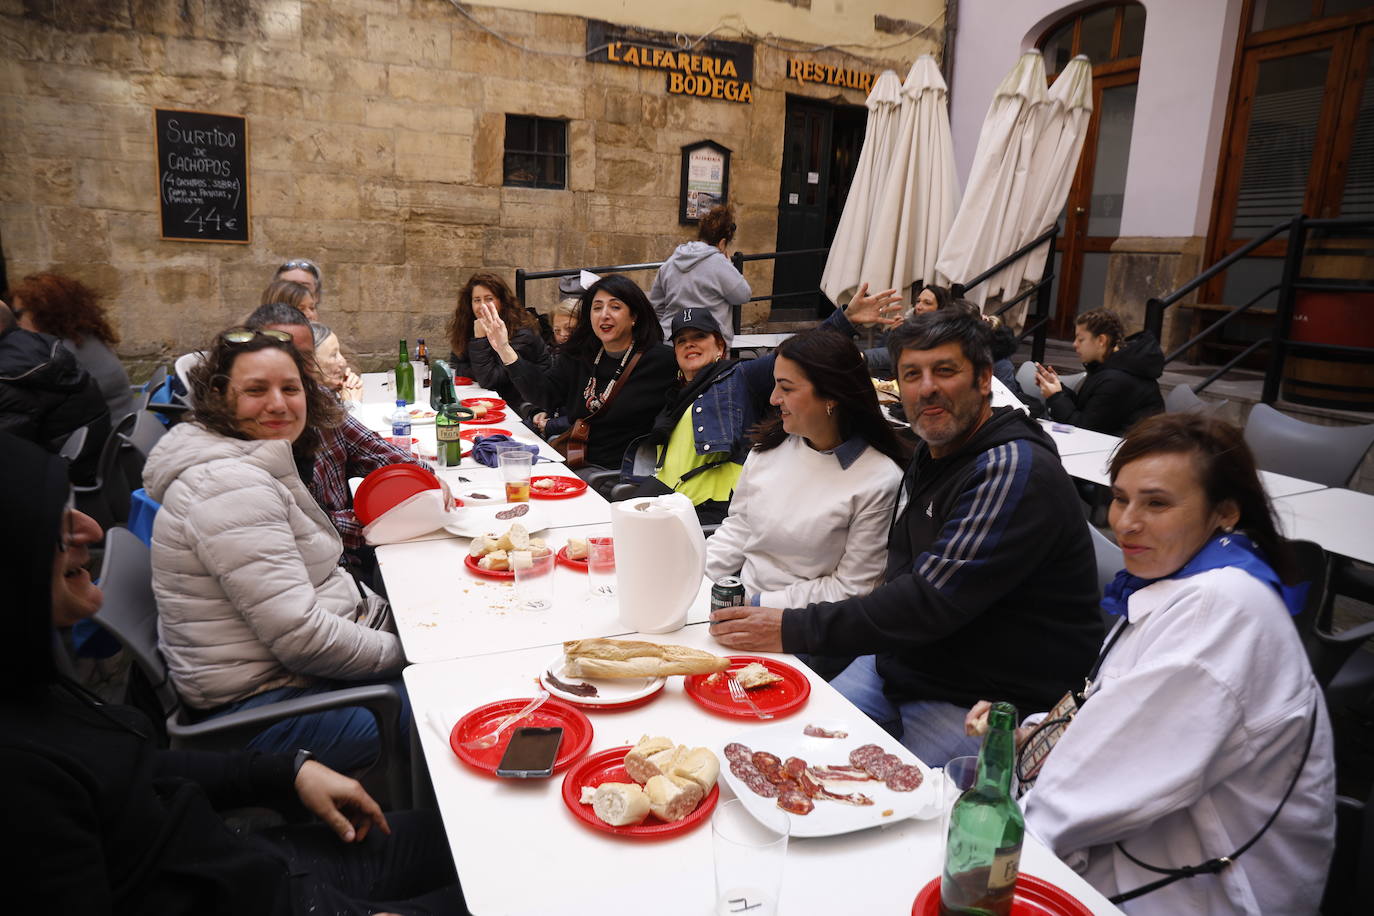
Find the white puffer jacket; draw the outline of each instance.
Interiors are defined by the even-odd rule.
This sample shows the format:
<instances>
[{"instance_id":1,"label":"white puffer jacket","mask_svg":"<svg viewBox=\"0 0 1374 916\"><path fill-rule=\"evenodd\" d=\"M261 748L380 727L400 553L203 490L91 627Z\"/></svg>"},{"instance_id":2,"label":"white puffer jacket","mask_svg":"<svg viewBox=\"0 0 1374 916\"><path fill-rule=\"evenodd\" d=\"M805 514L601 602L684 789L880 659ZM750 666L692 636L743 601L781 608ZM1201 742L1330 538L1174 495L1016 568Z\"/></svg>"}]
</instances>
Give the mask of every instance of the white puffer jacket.
<instances>
[{"instance_id":1,"label":"white puffer jacket","mask_svg":"<svg viewBox=\"0 0 1374 916\"><path fill-rule=\"evenodd\" d=\"M351 681L392 675L403 666L399 639L392 633L370 629L355 622L366 609L354 581L337 565L343 548L339 535L302 482L286 440L237 440L188 422L173 428L151 452L144 470L144 487L162 506L155 520L152 547L153 583L158 605L159 643L178 693L191 707L211 708L284 685L310 683L310 675Z\"/></svg>"}]
</instances>

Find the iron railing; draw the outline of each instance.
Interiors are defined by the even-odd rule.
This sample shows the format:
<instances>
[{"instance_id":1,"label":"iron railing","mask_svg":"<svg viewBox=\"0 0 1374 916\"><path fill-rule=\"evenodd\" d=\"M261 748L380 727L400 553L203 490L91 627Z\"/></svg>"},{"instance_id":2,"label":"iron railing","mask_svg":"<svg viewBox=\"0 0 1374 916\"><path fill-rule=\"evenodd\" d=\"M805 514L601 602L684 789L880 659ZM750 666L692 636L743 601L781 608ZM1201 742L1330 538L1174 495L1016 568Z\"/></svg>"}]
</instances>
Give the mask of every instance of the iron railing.
<instances>
[{"instance_id":1,"label":"iron railing","mask_svg":"<svg viewBox=\"0 0 1374 916\"><path fill-rule=\"evenodd\" d=\"M1057 222L1042 234L1014 251L966 283L951 284L951 296L956 299L963 298L968 292L990 279L998 273L1047 243L1050 247L1041 279L1001 304L992 314L999 316L1034 295L1034 308L1027 317L1027 322L1017 339L1024 340L1028 335L1032 336L1031 359L1043 363L1052 305L1050 301L1055 273L1054 246L1061 230Z\"/></svg>"},{"instance_id":2,"label":"iron railing","mask_svg":"<svg viewBox=\"0 0 1374 916\"><path fill-rule=\"evenodd\" d=\"M1199 393L1266 345L1271 348L1271 357L1266 367L1261 400L1270 405L1278 399L1286 361L1290 355L1320 358L1341 355L1374 357L1374 348L1295 340L1291 336L1296 293L1307 291L1374 293L1374 284L1310 278L1302 276L1302 265L1311 229L1344 232L1366 229L1374 231L1374 220L1358 217L1315 219L1300 214L1275 225L1240 248L1221 259L1167 296L1146 300L1145 328L1162 341L1165 310L1179 303L1184 297L1251 254L1262 245L1282 235L1287 235L1283 269L1280 282L1265 289L1242 305L1231 308L1222 317L1164 356L1166 365L1184 354L1202 341L1217 334L1231 322L1271 295L1277 294L1273 323L1268 336L1255 340L1192 389ZM1357 389L1333 384L1325 386L1339 391L1353 391Z\"/></svg>"}]
</instances>

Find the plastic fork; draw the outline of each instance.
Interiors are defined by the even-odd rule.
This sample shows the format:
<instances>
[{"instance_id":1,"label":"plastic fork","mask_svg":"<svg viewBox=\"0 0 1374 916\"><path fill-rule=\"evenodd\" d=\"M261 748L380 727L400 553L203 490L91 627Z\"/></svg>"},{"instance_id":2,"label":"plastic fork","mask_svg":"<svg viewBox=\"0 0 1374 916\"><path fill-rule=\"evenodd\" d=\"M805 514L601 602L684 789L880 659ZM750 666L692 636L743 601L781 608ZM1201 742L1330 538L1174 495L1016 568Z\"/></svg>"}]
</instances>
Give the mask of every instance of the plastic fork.
<instances>
[{"instance_id":1,"label":"plastic fork","mask_svg":"<svg viewBox=\"0 0 1374 916\"><path fill-rule=\"evenodd\" d=\"M727 673L727 681L729 692L735 703L747 703L757 717L761 719L772 719L775 715L762 711L748 694L746 690L733 673Z\"/></svg>"},{"instance_id":2,"label":"plastic fork","mask_svg":"<svg viewBox=\"0 0 1374 916\"><path fill-rule=\"evenodd\" d=\"M491 732L472 740L460 743L463 747L473 749L482 749L494 746L503 732L516 722L530 715L547 701L550 696L549 692L541 687L536 695L525 707L501 720Z\"/></svg>"}]
</instances>

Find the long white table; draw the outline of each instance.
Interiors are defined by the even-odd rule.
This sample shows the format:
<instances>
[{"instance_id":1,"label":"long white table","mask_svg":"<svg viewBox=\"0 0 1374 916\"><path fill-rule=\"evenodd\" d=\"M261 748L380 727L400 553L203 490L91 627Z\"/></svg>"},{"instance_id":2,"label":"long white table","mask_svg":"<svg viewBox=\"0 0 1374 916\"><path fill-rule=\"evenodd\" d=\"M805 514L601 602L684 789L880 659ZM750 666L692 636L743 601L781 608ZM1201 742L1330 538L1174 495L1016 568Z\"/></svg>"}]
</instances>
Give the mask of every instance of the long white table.
<instances>
[{"instance_id":1,"label":"long white table","mask_svg":"<svg viewBox=\"0 0 1374 916\"><path fill-rule=\"evenodd\" d=\"M531 696L534 678L560 654L556 648L540 647L409 667L404 673L422 747L469 908L478 916L583 916L590 913L625 914L651 910L658 916L704 916L712 912L713 872L710 824L703 823L688 833L652 842L629 841L587 828L567 810L561 798L562 772L547 780L505 780L481 775L456 759L446 733L463 713L490 701ZM927 821L911 820L840 836L792 840L789 844L780 913L793 914L907 913L920 888L939 873L942 860L939 817ZM590 753L633 743L643 734L662 735L690 746L705 745L719 753L725 743L762 725L793 722L799 732L809 722L843 723L852 736L876 741L882 732L824 681L788 655L776 656L806 672L813 688L806 707L789 717L766 722L722 717L705 711L684 694L682 677L669 678L662 694L642 707L612 712L587 711L594 730ZM1120 912L1031 836L1026 836L1021 871L1052 881L1100 915ZM721 651L704 624L663 635L633 637ZM721 801L734 796L722 780ZM437 714L443 734L429 722Z\"/></svg>"},{"instance_id":2,"label":"long white table","mask_svg":"<svg viewBox=\"0 0 1374 916\"><path fill-rule=\"evenodd\" d=\"M1330 488L1283 496L1272 501L1285 537L1313 541L1328 551L1368 563L1374 563L1374 495L1340 488Z\"/></svg>"},{"instance_id":3,"label":"long white table","mask_svg":"<svg viewBox=\"0 0 1374 916\"><path fill-rule=\"evenodd\" d=\"M1052 438L1061 457L1084 453L1110 451L1121 441L1118 437L1043 419L1038 422Z\"/></svg>"},{"instance_id":4,"label":"long white table","mask_svg":"<svg viewBox=\"0 0 1374 916\"><path fill-rule=\"evenodd\" d=\"M1105 486L1110 485L1109 466L1112 454L1111 450L1090 452L1076 452L1062 456L1063 466L1070 476ZM1271 500L1292 495L1326 489L1323 484L1262 470L1258 473L1262 484Z\"/></svg>"}]
</instances>

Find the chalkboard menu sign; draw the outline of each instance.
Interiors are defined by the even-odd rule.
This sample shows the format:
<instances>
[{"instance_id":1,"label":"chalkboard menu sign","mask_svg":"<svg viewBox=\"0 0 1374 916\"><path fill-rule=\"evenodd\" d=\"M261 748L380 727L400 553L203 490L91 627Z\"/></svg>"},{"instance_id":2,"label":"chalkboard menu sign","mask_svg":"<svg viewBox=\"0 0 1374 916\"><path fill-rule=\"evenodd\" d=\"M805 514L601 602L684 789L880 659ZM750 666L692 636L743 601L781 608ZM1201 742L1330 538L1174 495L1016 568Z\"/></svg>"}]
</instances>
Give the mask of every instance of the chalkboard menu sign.
<instances>
[{"instance_id":1,"label":"chalkboard menu sign","mask_svg":"<svg viewBox=\"0 0 1374 916\"><path fill-rule=\"evenodd\" d=\"M170 240L245 243L249 242L248 136L245 117L201 112L154 109L162 238Z\"/></svg>"}]
</instances>

